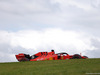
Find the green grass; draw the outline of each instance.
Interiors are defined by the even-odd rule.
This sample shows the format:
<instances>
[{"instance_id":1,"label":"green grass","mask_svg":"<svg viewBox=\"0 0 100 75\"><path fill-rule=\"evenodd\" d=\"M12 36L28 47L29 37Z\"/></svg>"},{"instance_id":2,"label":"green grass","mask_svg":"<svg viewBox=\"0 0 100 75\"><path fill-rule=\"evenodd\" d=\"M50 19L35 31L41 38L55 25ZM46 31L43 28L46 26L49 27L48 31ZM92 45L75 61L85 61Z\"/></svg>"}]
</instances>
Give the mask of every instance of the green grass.
<instances>
[{"instance_id":1,"label":"green grass","mask_svg":"<svg viewBox=\"0 0 100 75\"><path fill-rule=\"evenodd\" d=\"M100 59L71 59L69 60L56 60L44 61L40 61L24 62L20 62L4 63L0 63L0 75L86 75L86 73L100 73Z\"/></svg>"}]
</instances>

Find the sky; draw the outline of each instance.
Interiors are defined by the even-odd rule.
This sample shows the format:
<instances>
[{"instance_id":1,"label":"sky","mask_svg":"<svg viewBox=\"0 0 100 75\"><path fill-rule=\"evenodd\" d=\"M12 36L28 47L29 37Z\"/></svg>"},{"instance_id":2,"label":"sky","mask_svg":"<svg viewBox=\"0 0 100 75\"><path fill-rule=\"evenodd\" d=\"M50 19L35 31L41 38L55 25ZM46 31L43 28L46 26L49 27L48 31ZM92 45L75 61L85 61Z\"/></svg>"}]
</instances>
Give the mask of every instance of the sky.
<instances>
[{"instance_id":1,"label":"sky","mask_svg":"<svg viewBox=\"0 0 100 75\"><path fill-rule=\"evenodd\" d=\"M21 53L29 54L32 55L39 52L44 51L51 51L51 49L54 49L56 53L62 52L66 52L69 54L80 54L88 56L90 58L100 58L100 0L0 0L0 62L15 62L17 61L15 55Z\"/></svg>"}]
</instances>

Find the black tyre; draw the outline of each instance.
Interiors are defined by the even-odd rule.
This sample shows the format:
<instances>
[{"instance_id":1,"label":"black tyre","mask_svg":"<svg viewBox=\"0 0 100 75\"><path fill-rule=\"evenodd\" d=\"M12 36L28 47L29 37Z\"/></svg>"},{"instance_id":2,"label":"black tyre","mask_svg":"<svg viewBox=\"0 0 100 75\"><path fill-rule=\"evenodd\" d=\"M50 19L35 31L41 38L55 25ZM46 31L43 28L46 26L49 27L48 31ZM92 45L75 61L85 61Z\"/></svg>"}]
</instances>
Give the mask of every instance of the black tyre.
<instances>
[{"instance_id":1,"label":"black tyre","mask_svg":"<svg viewBox=\"0 0 100 75\"><path fill-rule=\"evenodd\" d=\"M76 55L73 55L72 59L81 59L82 57L78 54L74 54Z\"/></svg>"},{"instance_id":2,"label":"black tyre","mask_svg":"<svg viewBox=\"0 0 100 75\"><path fill-rule=\"evenodd\" d=\"M85 59L89 58L86 56L82 56L86 58Z\"/></svg>"}]
</instances>

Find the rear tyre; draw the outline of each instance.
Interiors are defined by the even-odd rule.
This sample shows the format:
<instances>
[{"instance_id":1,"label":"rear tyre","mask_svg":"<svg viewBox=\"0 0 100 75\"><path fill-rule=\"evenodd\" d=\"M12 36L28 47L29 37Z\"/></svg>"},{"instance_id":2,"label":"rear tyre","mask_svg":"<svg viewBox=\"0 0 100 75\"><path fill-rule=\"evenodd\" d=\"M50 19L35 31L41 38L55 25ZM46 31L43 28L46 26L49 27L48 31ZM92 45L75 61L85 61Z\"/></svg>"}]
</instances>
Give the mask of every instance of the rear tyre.
<instances>
[{"instance_id":1,"label":"rear tyre","mask_svg":"<svg viewBox=\"0 0 100 75\"><path fill-rule=\"evenodd\" d=\"M82 57L78 54L74 54L76 55L73 55L72 59L81 59Z\"/></svg>"}]
</instances>

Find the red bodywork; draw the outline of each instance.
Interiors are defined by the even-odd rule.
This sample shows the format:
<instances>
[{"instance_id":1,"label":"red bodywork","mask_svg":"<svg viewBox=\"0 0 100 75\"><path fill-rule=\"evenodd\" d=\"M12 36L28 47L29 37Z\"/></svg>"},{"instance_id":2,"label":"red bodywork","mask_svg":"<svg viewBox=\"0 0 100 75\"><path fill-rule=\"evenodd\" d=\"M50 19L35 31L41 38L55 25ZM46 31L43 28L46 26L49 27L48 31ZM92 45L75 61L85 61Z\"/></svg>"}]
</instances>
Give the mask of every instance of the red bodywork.
<instances>
[{"instance_id":1,"label":"red bodywork","mask_svg":"<svg viewBox=\"0 0 100 75\"><path fill-rule=\"evenodd\" d=\"M85 56L82 56L78 54L70 55L66 53L57 53L56 55L53 49L51 52L39 52L31 56L26 54L21 53L17 55L16 56L17 60L20 61L34 61L47 60L60 60L73 59L85 59L89 57Z\"/></svg>"}]
</instances>

